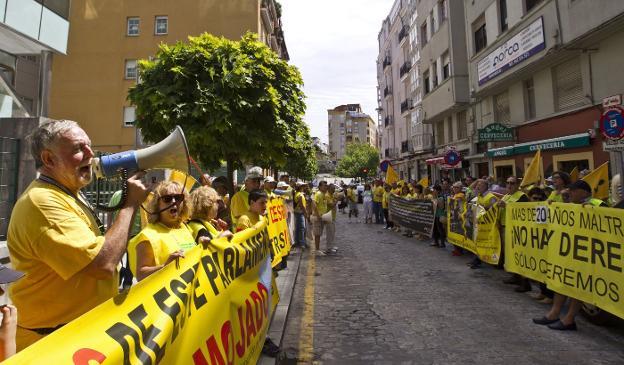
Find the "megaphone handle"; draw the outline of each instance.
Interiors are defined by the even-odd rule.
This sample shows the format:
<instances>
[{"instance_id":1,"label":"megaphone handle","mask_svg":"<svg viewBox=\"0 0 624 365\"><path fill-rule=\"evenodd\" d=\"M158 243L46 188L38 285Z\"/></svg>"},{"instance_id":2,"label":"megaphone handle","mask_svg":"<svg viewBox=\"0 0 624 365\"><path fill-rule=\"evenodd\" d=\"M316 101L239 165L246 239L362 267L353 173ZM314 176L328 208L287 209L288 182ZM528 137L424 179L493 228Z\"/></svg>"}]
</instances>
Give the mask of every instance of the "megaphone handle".
<instances>
[{"instance_id":1,"label":"megaphone handle","mask_svg":"<svg viewBox=\"0 0 624 365\"><path fill-rule=\"evenodd\" d=\"M122 182L121 193L121 197L119 203L112 207L105 205L100 204L100 200L99 197L100 193L99 188L99 183L102 178L96 178L96 209L101 210L107 212L113 212L119 210L124 207L127 200L128 190L127 179L128 181L128 172L126 168L121 168Z\"/></svg>"}]
</instances>

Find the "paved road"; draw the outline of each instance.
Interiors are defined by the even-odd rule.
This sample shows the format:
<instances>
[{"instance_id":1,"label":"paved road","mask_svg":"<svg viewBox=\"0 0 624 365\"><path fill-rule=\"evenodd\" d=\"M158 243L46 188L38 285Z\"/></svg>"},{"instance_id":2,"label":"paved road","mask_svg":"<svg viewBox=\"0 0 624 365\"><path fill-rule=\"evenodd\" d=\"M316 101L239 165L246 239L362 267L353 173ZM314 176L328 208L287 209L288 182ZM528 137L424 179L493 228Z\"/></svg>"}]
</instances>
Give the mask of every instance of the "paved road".
<instances>
[{"instance_id":1,"label":"paved road","mask_svg":"<svg viewBox=\"0 0 624 365\"><path fill-rule=\"evenodd\" d=\"M379 225L350 224L346 217L339 214L336 240L340 248L339 256L314 257L308 252L304 253L282 344L287 357L280 363L366 364L612 364L624 364L624 326L621 322L609 328L594 326L578 316L578 332L559 332L532 323L531 318L545 314L549 306L535 301L528 293L520 294L513 292L514 287L501 283L507 274L491 267L473 271L465 265L469 257L451 257L450 251L431 247L427 243L382 229Z\"/></svg>"}]
</instances>

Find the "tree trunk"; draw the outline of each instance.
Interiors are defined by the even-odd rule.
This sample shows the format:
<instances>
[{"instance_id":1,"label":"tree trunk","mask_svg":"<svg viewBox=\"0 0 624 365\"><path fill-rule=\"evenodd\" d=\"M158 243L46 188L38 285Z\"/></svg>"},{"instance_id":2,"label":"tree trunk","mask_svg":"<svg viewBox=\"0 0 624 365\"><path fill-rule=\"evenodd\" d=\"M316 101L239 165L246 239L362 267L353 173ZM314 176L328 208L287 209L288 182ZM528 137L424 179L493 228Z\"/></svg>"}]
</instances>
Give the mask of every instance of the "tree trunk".
<instances>
[{"instance_id":1,"label":"tree trunk","mask_svg":"<svg viewBox=\"0 0 624 365\"><path fill-rule=\"evenodd\" d=\"M228 157L226 161L227 167L228 188L229 193L231 198L234 194L235 193L234 188L234 170L233 166L234 162L232 158Z\"/></svg>"}]
</instances>

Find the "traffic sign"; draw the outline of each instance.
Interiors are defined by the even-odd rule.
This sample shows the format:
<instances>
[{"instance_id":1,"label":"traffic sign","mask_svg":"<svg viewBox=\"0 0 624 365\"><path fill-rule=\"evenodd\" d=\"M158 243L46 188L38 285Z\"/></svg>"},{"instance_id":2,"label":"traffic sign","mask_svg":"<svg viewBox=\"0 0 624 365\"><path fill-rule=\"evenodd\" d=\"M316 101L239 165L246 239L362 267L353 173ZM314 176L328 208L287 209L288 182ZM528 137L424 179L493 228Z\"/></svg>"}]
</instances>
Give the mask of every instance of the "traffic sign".
<instances>
[{"instance_id":1,"label":"traffic sign","mask_svg":"<svg viewBox=\"0 0 624 365\"><path fill-rule=\"evenodd\" d=\"M603 112L600 121L600 129L603 136L609 139L613 139L617 140L624 137L624 109L619 106L615 106Z\"/></svg>"},{"instance_id":2,"label":"traffic sign","mask_svg":"<svg viewBox=\"0 0 624 365\"><path fill-rule=\"evenodd\" d=\"M461 156L456 150L452 149L448 151L447 151L444 157L444 163L451 166L455 166L460 163L461 159Z\"/></svg>"},{"instance_id":3,"label":"traffic sign","mask_svg":"<svg viewBox=\"0 0 624 365\"><path fill-rule=\"evenodd\" d=\"M386 172L389 164L390 164L390 161L388 160L383 160L382 162L381 160L379 167L382 172Z\"/></svg>"}]
</instances>

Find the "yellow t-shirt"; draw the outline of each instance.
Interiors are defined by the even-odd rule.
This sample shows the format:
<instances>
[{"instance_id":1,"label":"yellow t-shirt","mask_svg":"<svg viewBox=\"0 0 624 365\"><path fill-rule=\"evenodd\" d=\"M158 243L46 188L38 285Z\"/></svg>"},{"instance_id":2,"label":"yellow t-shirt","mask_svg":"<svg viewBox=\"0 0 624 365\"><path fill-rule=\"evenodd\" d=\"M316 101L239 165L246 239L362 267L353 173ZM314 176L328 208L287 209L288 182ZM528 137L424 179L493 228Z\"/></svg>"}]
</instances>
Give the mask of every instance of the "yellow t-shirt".
<instances>
[{"instance_id":1,"label":"yellow t-shirt","mask_svg":"<svg viewBox=\"0 0 624 365\"><path fill-rule=\"evenodd\" d=\"M250 211L247 211L247 212L239 217L236 227L236 232L239 232L246 229L251 228L256 224L262 220L262 217L257 214Z\"/></svg>"},{"instance_id":2,"label":"yellow t-shirt","mask_svg":"<svg viewBox=\"0 0 624 365\"><path fill-rule=\"evenodd\" d=\"M70 322L118 293L118 277L117 273L107 280L100 280L85 274L79 274L98 254L104 243L104 238L101 234L94 219L88 210L80 205L71 197L55 186L35 179L14 205L9 225L7 237L10 258L14 268L26 274L10 286L9 293L12 301L19 310L18 326L28 328L49 328ZM30 343L20 342L18 330L18 347L22 348Z\"/></svg>"},{"instance_id":3,"label":"yellow t-shirt","mask_svg":"<svg viewBox=\"0 0 624 365\"><path fill-rule=\"evenodd\" d=\"M484 195L478 195L477 198L477 203L482 206L487 210L488 209L494 204L493 201L498 201L498 199L493 193L489 192L488 192Z\"/></svg>"},{"instance_id":4,"label":"yellow t-shirt","mask_svg":"<svg viewBox=\"0 0 624 365\"><path fill-rule=\"evenodd\" d=\"M389 207L389 197L391 193L392 192L387 192L385 190L382 199L382 209L388 209Z\"/></svg>"},{"instance_id":5,"label":"yellow t-shirt","mask_svg":"<svg viewBox=\"0 0 624 365\"><path fill-rule=\"evenodd\" d=\"M295 213L302 213L306 212L307 207L305 194L302 192L297 192L295 196L294 209Z\"/></svg>"},{"instance_id":6,"label":"yellow t-shirt","mask_svg":"<svg viewBox=\"0 0 624 365\"><path fill-rule=\"evenodd\" d=\"M239 217L249 210L249 202L248 204L249 193L245 190L241 190L234 194L234 195L231 199L230 209L231 213L232 223L235 227L237 222L238 217Z\"/></svg>"},{"instance_id":7,"label":"yellow t-shirt","mask_svg":"<svg viewBox=\"0 0 624 365\"><path fill-rule=\"evenodd\" d=\"M332 195L331 193L327 192L326 195L327 211L332 211L332 217L334 221L336 218L336 210L334 210L334 208L336 204L336 196Z\"/></svg>"},{"instance_id":8,"label":"yellow t-shirt","mask_svg":"<svg viewBox=\"0 0 624 365\"><path fill-rule=\"evenodd\" d=\"M549 200L553 202L564 202L562 194L561 194L555 190L553 191L552 191L547 200Z\"/></svg>"},{"instance_id":9,"label":"yellow t-shirt","mask_svg":"<svg viewBox=\"0 0 624 365\"><path fill-rule=\"evenodd\" d=\"M383 195L385 191L383 187L379 186L373 188L373 202L376 202L381 203L383 198Z\"/></svg>"},{"instance_id":10,"label":"yellow t-shirt","mask_svg":"<svg viewBox=\"0 0 624 365\"><path fill-rule=\"evenodd\" d=\"M321 215L325 214L328 211L327 206L327 201L325 195L325 194L320 191L317 191L314 196L314 200L318 214Z\"/></svg>"},{"instance_id":11,"label":"yellow t-shirt","mask_svg":"<svg viewBox=\"0 0 624 365\"><path fill-rule=\"evenodd\" d=\"M161 223L149 223L140 233L129 241L128 246L128 257L131 270L136 277L137 269L137 245L141 242L148 241L152 248L154 256L155 265L163 265L172 253L179 250L186 251L195 246L195 240L189 227L183 222L179 228L170 228Z\"/></svg>"},{"instance_id":12,"label":"yellow t-shirt","mask_svg":"<svg viewBox=\"0 0 624 365\"><path fill-rule=\"evenodd\" d=\"M191 232L192 236L197 243L197 237L200 232L205 229L209 232L212 238L216 238L220 233L220 231L214 227L211 223L205 220L192 220L186 223Z\"/></svg>"}]
</instances>

